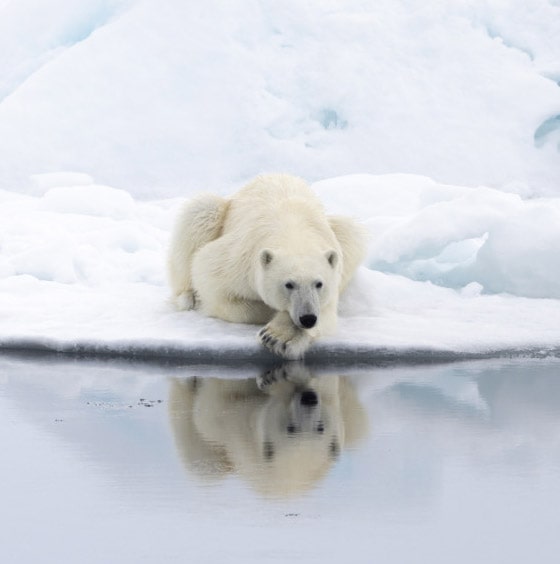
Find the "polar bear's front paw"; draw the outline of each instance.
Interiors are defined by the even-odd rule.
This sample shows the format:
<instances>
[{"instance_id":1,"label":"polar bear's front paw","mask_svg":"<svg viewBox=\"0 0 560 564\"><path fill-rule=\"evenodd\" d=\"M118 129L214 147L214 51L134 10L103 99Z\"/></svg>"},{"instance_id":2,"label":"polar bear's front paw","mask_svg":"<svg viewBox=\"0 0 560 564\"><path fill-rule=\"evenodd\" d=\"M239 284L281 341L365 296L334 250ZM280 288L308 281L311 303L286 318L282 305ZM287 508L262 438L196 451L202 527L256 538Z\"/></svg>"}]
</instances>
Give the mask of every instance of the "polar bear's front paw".
<instances>
[{"instance_id":1,"label":"polar bear's front paw","mask_svg":"<svg viewBox=\"0 0 560 564\"><path fill-rule=\"evenodd\" d=\"M258 338L263 346L267 348L272 352L287 359L293 360L302 358L304 354L310 345L312 340L309 334L295 327L291 330L287 331L279 331L269 324L259 330Z\"/></svg>"}]
</instances>

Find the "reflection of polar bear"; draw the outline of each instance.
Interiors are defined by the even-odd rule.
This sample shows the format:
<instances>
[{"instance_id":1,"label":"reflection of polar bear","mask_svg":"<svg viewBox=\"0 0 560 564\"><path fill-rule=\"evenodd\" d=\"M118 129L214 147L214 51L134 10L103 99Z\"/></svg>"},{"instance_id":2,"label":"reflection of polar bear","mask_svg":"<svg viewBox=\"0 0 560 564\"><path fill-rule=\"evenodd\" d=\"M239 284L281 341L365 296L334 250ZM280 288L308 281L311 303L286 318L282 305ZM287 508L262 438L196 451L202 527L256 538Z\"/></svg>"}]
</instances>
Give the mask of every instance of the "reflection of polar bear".
<instances>
[{"instance_id":1,"label":"reflection of polar bear","mask_svg":"<svg viewBox=\"0 0 560 564\"><path fill-rule=\"evenodd\" d=\"M195 378L174 381L171 388L170 415L178 449L190 470L206 478L224 476L233 471L246 479L263 495L284 496L308 489L327 473L342 448L356 442L366 431L366 416L349 381L343 377L323 375L313 378L302 365L295 364L269 372L258 378L242 380L207 378Z\"/></svg>"},{"instance_id":2,"label":"reflection of polar bear","mask_svg":"<svg viewBox=\"0 0 560 564\"><path fill-rule=\"evenodd\" d=\"M287 358L300 358L315 337L333 331L336 324L338 297L349 281L363 257L365 249L363 230L349 218L327 217L320 202L310 188L300 179L286 175L260 176L230 199L207 195L194 199L185 207L176 224L169 254L169 277L176 305L183 309L199 308L205 314L232 322L266 324L259 334L260 341L272 351Z\"/></svg>"}]
</instances>

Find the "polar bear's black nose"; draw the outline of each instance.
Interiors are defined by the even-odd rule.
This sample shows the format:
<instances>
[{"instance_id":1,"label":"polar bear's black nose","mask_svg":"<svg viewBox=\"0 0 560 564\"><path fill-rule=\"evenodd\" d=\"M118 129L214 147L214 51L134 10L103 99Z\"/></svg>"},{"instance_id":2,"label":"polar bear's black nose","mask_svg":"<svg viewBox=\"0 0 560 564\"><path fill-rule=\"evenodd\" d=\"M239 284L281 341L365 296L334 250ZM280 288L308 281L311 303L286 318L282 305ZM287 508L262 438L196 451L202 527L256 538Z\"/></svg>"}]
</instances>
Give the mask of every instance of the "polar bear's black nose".
<instances>
[{"instance_id":1,"label":"polar bear's black nose","mask_svg":"<svg viewBox=\"0 0 560 564\"><path fill-rule=\"evenodd\" d=\"M318 397L315 391L311 390L306 390L301 393L300 401L301 405L308 406L314 406L318 404Z\"/></svg>"},{"instance_id":2,"label":"polar bear's black nose","mask_svg":"<svg viewBox=\"0 0 560 564\"><path fill-rule=\"evenodd\" d=\"M300 316L299 320L301 324L303 327L308 329L313 328L317 321L317 316L312 314L308 314Z\"/></svg>"}]
</instances>

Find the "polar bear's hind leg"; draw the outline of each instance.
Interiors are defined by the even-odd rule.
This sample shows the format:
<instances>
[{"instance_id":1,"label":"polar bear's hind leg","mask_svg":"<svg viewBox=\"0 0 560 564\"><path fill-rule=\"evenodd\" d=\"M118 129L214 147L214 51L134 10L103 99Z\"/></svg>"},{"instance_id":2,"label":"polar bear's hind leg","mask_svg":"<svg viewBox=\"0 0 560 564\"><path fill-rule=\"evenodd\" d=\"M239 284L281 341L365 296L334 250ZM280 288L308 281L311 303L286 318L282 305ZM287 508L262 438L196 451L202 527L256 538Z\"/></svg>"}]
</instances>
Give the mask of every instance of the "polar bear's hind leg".
<instances>
[{"instance_id":1,"label":"polar bear's hind leg","mask_svg":"<svg viewBox=\"0 0 560 564\"><path fill-rule=\"evenodd\" d=\"M344 265L340 287L341 293L347 286L359 265L364 259L366 255L367 245L367 233L366 229L351 218L340 216L328 216L329 224L335 235L342 249L343 261Z\"/></svg>"},{"instance_id":2,"label":"polar bear's hind leg","mask_svg":"<svg viewBox=\"0 0 560 564\"><path fill-rule=\"evenodd\" d=\"M168 258L168 274L172 292L172 299L178 309L194 309L196 305L196 296L192 284L192 261L196 252L209 243L220 237L230 200L209 194L204 194L188 202L181 211L172 234Z\"/></svg>"}]
</instances>

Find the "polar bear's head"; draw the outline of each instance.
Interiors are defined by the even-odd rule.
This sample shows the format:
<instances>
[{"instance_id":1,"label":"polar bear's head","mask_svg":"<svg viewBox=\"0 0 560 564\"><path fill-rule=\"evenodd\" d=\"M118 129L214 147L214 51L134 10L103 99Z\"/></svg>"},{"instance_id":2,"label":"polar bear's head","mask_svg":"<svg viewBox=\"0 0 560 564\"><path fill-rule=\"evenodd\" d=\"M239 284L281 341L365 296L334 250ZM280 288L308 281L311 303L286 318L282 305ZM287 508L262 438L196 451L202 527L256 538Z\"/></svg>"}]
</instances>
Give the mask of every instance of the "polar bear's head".
<instances>
[{"instance_id":1,"label":"polar bear's head","mask_svg":"<svg viewBox=\"0 0 560 564\"><path fill-rule=\"evenodd\" d=\"M291 254L264 249L260 254L260 263L257 272L257 286L261 299L270 307L275 310L288 312L294 324L303 329L311 329L317 324L322 308L338 295L340 282L340 260L338 251L331 250L315 254Z\"/></svg>"}]
</instances>

